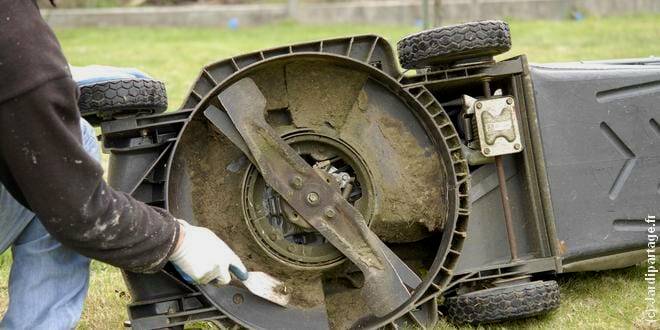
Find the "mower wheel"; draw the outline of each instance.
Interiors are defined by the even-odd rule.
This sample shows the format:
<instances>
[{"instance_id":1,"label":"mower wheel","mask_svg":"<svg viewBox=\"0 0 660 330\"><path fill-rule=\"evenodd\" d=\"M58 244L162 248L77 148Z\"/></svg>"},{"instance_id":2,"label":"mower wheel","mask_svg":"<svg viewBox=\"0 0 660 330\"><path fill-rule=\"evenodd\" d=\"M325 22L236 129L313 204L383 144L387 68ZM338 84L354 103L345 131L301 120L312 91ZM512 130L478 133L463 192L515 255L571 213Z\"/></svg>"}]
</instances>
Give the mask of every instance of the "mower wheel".
<instances>
[{"instance_id":1,"label":"mower wheel","mask_svg":"<svg viewBox=\"0 0 660 330\"><path fill-rule=\"evenodd\" d=\"M475 58L475 59L492 58L492 56L506 52L511 48L511 38L508 24L502 21L493 20L468 23L436 28L408 36L398 42L397 47L401 66L407 69L418 69L436 66L450 66L460 60Z\"/></svg>"},{"instance_id":2,"label":"mower wheel","mask_svg":"<svg viewBox=\"0 0 660 330\"><path fill-rule=\"evenodd\" d=\"M530 317L547 313L559 307L560 301L559 287L556 281L536 281L527 283L503 287L499 287L476 291L448 298L445 304L447 316L454 323L461 323L476 324L497 322Z\"/></svg>"},{"instance_id":3,"label":"mower wheel","mask_svg":"<svg viewBox=\"0 0 660 330\"><path fill-rule=\"evenodd\" d=\"M151 114L163 112L167 109L167 97L165 88L163 83L159 81L148 79L131 79L127 80L117 80L98 83L80 87L79 108L82 116L93 124L97 124L102 121L124 117L129 115L144 114Z\"/></svg>"}]
</instances>

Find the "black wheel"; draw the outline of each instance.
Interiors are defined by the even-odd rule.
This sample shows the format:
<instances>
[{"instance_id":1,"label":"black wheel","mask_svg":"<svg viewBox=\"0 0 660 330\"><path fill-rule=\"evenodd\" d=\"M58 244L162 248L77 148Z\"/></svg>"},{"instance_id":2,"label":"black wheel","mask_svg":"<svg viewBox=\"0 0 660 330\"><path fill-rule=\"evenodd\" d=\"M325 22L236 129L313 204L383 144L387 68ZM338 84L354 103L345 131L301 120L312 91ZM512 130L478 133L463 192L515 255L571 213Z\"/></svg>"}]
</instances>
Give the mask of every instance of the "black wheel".
<instances>
[{"instance_id":1,"label":"black wheel","mask_svg":"<svg viewBox=\"0 0 660 330\"><path fill-rule=\"evenodd\" d=\"M546 313L559 307L560 301L559 287L556 281L537 281L504 287L499 287L477 291L448 298L445 304L447 315L452 322L474 324L498 322L534 316Z\"/></svg>"},{"instance_id":2,"label":"black wheel","mask_svg":"<svg viewBox=\"0 0 660 330\"><path fill-rule=\"evenodd\" d=\"M397 45L400 64L407 69L417 69L432 66L448 66L463 59L491 57L508 51L511 47L511 38L508 24L502 21L493 20L468 23L436 28L408 36L399 41Z\"/></svg>"},{"instance_id":3,"label":"black wheel","mask_svg":"<svg viewBox=\"0 0 660 330\"><path fill-rule=\"evenodd\" d=\"M159 81L148 79L131 79L129 80L118 80L99 83L81 87L80 89L79 108L83 117L93 124L97 124L102 121L138 114L151 114L163 112L167 109L167 97L165 88L163 83Z\"/></svg>"}]
</instances>

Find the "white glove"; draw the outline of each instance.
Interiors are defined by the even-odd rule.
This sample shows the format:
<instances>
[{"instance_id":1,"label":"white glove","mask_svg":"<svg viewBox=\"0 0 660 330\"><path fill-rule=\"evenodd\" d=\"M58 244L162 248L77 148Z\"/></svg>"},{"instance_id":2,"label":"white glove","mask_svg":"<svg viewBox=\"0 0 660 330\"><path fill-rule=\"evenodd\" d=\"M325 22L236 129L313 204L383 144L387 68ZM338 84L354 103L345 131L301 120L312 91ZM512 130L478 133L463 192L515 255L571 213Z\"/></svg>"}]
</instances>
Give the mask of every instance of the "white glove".
<instances>
[{"instance_id":1,"label":"white glove","mask_svg":"<svg viewBox=\"0 0 660 330\"><path fill-rule=\"evenodd\" d=\"M212 282L224 285L229 283L231 279L229 268L232 264L247 274L247 269L239 258L228 245L207 228L201 227L193 226L184 221L178 220L182 225L182 229L183 240L176 250L172 254L169 259L173 263L196 283L201 284L206 284Z\"/></svg>"}]
</instances>

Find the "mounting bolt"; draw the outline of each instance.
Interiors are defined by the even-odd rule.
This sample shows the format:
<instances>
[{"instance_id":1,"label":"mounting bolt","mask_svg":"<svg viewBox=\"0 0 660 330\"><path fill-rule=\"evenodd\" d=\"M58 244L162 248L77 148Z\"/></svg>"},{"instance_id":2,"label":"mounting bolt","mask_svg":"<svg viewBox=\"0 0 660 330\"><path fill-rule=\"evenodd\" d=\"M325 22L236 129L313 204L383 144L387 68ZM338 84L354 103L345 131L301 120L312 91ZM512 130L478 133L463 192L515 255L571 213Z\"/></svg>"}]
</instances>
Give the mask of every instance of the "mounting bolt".
<instances>
[{"instance_id":1,"label":"mounting bolt","mask_svg":"<svg viewBox=\"0 0 660 330\"><path fill-rule=\"evenodd\" d=\"M483 154L490 154L491 150L488 148L484 148L483 152L485 153Z\"/></svg>"},{"instance_id":2,"label":"mounting bolt","mask_svg":"<svg viewBox=\"0 0 660 330\"><path fill-rule=\"evenodd\" d=\"M232 299L235 304L242 304L244 300L244 298L242 294L235 294Z\"/></svg>"},{"instance_id":3,"label":"mounting bolt","mask_svg":"<svg viewBox=\"0 0 660 330\"><path fill-rule=\"evenodd\" d=\"M481 109L483 105L482 102L477 102L475 105L475 106L477 109Z\"/></svg>"},{"instance_id":4,"label":"mounting bolt","mask_svg":"<svg viewBox=\"0 0 660 330\"><path fill-rule=\"evenodd\" d=\"M517 144L514 144L514 148L515 150L519 150L521 149L521 145L519 143L515 143Z\"/></svg>"},{"instance_id":5,"label":"mounting bolt","mask_svg":"<svg viewBox=\"0 0 660 330\"><path fill-rule=\"evenodd\" d=\"M287 249L289 252L293 252L295 251L295 247L291 245L290 246L289 245Z\"/></svg>"},{"instance_id":6,"label":"mounting bolt","mask_svg":"<svg viewBox=\"0 0 660 330\"><path fill-rule=\"evenodd\" d=\"M318 204L320 200L318 193L314 192L310 192L306 197L307 203L313 206Z\"/></svg>"},{"instance_id":7,"label":"mounting bolt","mask_svg":"<svg viewBox=\"0 0 660 330\"><path fill-rule=\"evenodd\" d=\"M272 233L268 236L272 241L276 241L277 239L277 234L273 233Z\"/></svg>"},{"instance_id":8,"label":"mounting bolt","mask_svg":"<svg viewBox=\"0 0 660 330\"><path fill-rule=\"evenodd\" d=\"M336 211L331 207L327 207L324 211L324 215L328 218L330 219L334 217L336 215Z\"/></svg>"},{"instance_id":9,"label":"mounting bolt","mask_svg":"<svg viewBox=\"0 0 660 330\"><path fill-rule=\"evenodd\" d=\"M512 105L514 102L513 98L510 97L506 99L506 103L509 105Z\"/></svg>"},{"instance_id":10,"label":"mounting bolt","mask_svg":"<svg viewBox=\"0 0 660 330\"><path fill-rule=\"evenodd\" d=\"M297 190L301 189L303 185L303 181L302 177L295 175L297 176L292 177L290 181L290 183L291 187Z\"/></svg>"},{"instance_id":11,"label":"mounting bolt","mask_svg":"<svg viewBox=\"0 0 660 330\"><path fill-rule=\"evenodd\" d=\"M143 137L147 137L149 135L149 131L146 129L142 129L140 132L141 136Z\"/></svg>"}]
</instances>

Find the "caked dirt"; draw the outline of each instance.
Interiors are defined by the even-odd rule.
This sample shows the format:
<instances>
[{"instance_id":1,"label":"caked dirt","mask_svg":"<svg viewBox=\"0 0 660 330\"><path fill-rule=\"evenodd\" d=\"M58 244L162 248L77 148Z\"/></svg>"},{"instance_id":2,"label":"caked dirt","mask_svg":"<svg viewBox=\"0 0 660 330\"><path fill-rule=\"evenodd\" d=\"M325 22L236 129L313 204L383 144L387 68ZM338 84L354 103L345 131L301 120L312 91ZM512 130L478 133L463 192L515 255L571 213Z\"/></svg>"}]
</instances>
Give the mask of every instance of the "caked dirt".
<instances>
[{"instance_id":1,"label":"caked dirt","mask_svg":"<svg viewBox=\"0 0 660 330\"><path fill-rule=\"evenodd\" d=\"M407 130L402 122L386 115L379 118L381 132L395 153L391 158L398 158L401 166L396 182L390 178L384 178L384 189L388 192L384 197L382 213L382 222L378 221L374 223L388 224L382 231L396 231L396 224L402 222L411 222L424 225L429 232L434 232L442 229L446 220L446 189L444 169L434 148L430 146L422 147L419 140ZM394 242L403 242L400 240L390 240Z\"/></svg>"},{"instance_id":2,"label":"caked dirt","mask_svg":"<svg viewBox=\"0 0 660 330\"><path fill-rule=\"evenodd\" d=\"M328 295L326 301L328 317L330 321L330 329L349 329L354 322L367 315L371 314L365 302L360 293L360 289L348 289L348 290Z\"/></svg>"},{"instance_id":3,"label":"caked dirt","mask_svg":"<svg viewBox=\"0 0 660 330\"><path fill-rule=\"evenodd\" d=\"M340 129L345 123L347 115L351 110L361 90L367 79L367 75L360 72L322 63L307 61L286 65L285 74L286 86L289 102L289 110L296 127L305 127L321 129L325 128Z\"/></svg>"},{"instance_id":4,"label":"caked dirt","mask_svg":"<svg viewBox=\"0 0 660 330\"><path fill-rule=\"evenodd\" d=\"M370 227L384 241L398 243L418 241L443 228L446 221L446 208L447 200L445 170L436 149L418 121L400 100L384 91L384 87L373 83L367 83L356 101L340 132L340 138L355 148L370 168L376 192L376 207Z\"/></svg>"},{"instance_id":5,"label":"caked dirt","mask_svg":"<svg viewBox=\"0 0 660 330\"><path fill-rule=\"evenodd\" d=\"M287 83L285 80L285 67L281 64L272 64L274 65L267 66L250 76L263 94L267 101L266 110L283 109L289 107L289 99L287 89Z\"/></svg>"}]
</instances>

